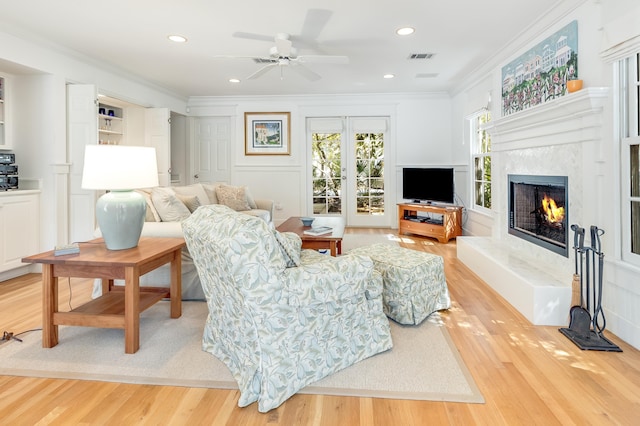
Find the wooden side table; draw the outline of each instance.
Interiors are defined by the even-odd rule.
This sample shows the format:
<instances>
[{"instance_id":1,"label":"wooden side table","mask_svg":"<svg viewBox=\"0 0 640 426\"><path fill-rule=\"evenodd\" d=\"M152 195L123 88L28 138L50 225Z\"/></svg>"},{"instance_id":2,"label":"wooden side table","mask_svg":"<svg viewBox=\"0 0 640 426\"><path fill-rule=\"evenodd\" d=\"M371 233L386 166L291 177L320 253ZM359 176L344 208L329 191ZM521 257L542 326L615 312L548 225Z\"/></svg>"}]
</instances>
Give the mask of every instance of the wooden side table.
<instances>
[{"instance_id":1,"label":"wooden side table","mask_svg":"<svg viewBox=\"0 0 640 426\"><path fill-rule=\"evenodd\" d=\"M280 232L293 232L300 236L303 249L329 249L332 257L341 254L341 245L345 226L343 218L337 216L335 217L321 217L315 218L314 223L319 226L328 226L333 228L333 232L317 236L306 235L303 231L311 228L309 227L304 227L299 217L291 217L276 228Z\"/></svg>"},{"instance_id":2,"label":"wooden side table","mask_svg":"<svg viewBox=\"0 0 640 426\"><path fill-rule=\"evenodd\" d=\"M181 316L181 250L185 245L184 238L141 238L137 247L124 250L108 251L101 238L80 244L80 254L56 256L50 251L24 258L23 263L42 263L43 301L43 347L48 348L56 346L58 342L58 325L86 326L124 329L125 337L125 353L135 353L139 348L139 319L140 313L164 298L169 297L171 301L170 316L175 319ZM102 278L104 295L68 312L58 312L58 277ZM139 281L140 276L167 263L171 263L171 283L169 288L151 287L140 288ZM112 285L115 279L125 279L124 287Z\"/></svg>"}]
</instances>

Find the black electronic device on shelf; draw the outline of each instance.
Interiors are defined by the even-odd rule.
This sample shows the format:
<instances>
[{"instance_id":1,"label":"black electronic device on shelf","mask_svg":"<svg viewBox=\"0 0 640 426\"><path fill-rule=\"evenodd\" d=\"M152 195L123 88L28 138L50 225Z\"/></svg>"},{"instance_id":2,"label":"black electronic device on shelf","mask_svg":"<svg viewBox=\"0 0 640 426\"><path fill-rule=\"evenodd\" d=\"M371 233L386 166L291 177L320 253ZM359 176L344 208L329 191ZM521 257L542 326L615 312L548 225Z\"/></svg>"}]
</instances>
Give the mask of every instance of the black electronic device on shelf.
<instances>
[{"instance_id":1,"label":"black electronic device on shelf","mask_svg":"<svg viewBox=\"0 0 640 426\"><path fill-rule=\"evenodd\" d=\"M0 190L6 191L9 190L18 189L18 167L15 163L15 154L11 153L0 153Z\"/></svg>"},{"instance_id":2,"label":"black electronic device on shelf","mask_svg":"<svg viewBox=\"0 0 640 426\"><path fill-rule=\"evenodd\" d=\"M455 198L454 168L436 168L404 167L403 172L402 195L404 199L419 203L437 203L454 204Z\"/></svg>"}]
</instances>

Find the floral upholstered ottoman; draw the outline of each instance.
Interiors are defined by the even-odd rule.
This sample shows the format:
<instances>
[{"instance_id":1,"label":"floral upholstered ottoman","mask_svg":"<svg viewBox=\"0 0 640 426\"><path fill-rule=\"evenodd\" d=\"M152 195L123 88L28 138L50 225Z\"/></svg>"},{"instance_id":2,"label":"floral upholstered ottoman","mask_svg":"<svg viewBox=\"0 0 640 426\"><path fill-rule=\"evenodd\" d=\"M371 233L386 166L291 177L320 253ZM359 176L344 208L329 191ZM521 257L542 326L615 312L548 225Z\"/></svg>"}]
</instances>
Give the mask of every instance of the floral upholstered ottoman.
<instances>
[{"instance_id":1,"label":"floral upholstered ottoman","mask_svg":"<svg viewBox=\"0 0 640 426\"><path fill-rule=\"evenodd\" d=\"M384 282L383 287L383 310L388 317L401 324L418 324L435 311L450 308L450 298L445 278L443 257L436 255L417 251L383 243L353 249L349 253L369 256L374 261L374 268L382 274Z\"/></svg>"}]
</instances>

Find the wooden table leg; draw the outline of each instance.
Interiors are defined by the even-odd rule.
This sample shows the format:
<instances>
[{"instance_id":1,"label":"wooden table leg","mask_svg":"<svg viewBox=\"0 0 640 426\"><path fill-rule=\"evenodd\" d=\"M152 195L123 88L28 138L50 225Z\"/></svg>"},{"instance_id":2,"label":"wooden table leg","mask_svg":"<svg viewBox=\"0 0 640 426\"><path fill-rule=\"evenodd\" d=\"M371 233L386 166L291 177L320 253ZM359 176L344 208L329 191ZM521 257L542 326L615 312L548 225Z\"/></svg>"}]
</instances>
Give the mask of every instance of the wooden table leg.
<instances>
[{"instance_id":1,"label":"wooden table leg","mask_svg":"<svg viewBox=\"0 0 640 426\"><path fill-rule=\"evenodd\" d=\"M58 325L54 324L53 316L58 310L58 278L54 276L53 265L45 263L42 267L42 281L43 285L42 292L43 307L42 334L42 344L43 348L50 348L58 345Z\"/></svg>"},{"instance_id":2,"label":"wooden table leg","mask_svg":"<svg viewBox=\"0 0 640 426\"><path fill-rule=\"evenodd\" d=\"M337 246L336 241L331 241L330 244L330 253L333 257L337 256Z\"/></svg>"},{"instance_id":3,"label":"wooden table leg","mask_svg":"<svg viewBox=\"0 0 640 426\"><path fill-rule=\"evenodd\" d=\"M102 295L106 294L112 290L114 285L114 280L112 279L107 279L103 278L102 280L101 278L102 291Z\"/></svg>"},{"instance_id":4,"label":"wooden table leg","mask_svg":"<svg viewBox=\"0 0 640 426\"><path fill-rule=\"evenodd\" d=\"M125 353L132 354L136 352L139 348L139 319L140 315L139 302L140 297L139 276L139 272L138 267L125 267L125 312L124 316L125 322L124 326L125 336Z\"/></svg>"},{"instance_id":5,"label":"wooden table leg","mask_svg":"<svg viewBox=\"0 0 640 426\"><path fill-rule=\"evenodd\" d=\"M170 301L171 299L171 309L170 318L179 318L181 315L181 249L174 251L174 257L170 264L171 268Z\"/></svg>"}]
</instances>

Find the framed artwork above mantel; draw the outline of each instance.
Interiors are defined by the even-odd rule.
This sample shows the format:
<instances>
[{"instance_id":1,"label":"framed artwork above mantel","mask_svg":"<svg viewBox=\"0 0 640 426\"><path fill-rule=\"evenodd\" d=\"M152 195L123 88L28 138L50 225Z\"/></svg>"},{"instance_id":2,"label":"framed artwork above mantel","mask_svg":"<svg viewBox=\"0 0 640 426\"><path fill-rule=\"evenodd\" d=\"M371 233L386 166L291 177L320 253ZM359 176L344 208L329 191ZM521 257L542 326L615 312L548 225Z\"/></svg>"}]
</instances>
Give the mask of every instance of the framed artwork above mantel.
<instances>
[{"instance_id":1,"label":"framed artwork above mantel","mask_svg":"<svg viewBox=\"0 0 640 426\"><path fill-rule=\"evenodd\" d=\"M245 155L290 155L290 112L245 112L244 116L245 120Z\"/></svg>"},{"instance_id":2,"label":"framed artwork above mantel","mask_svg":"<svg viewBox=\"0 0 640 426\"><path fill-rule=\"evenodd\" d=\"M578 22L574 20L539 43L502 68L502 117L507 116L545 103L566 95L567 91L567 81L578 79Z\"/></svg>"}]
</instances>

